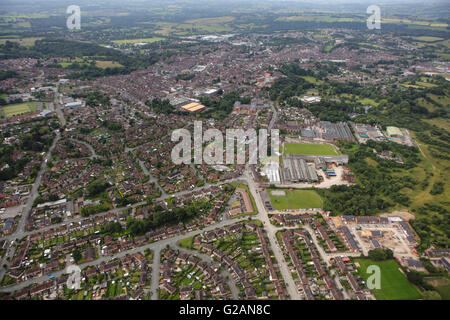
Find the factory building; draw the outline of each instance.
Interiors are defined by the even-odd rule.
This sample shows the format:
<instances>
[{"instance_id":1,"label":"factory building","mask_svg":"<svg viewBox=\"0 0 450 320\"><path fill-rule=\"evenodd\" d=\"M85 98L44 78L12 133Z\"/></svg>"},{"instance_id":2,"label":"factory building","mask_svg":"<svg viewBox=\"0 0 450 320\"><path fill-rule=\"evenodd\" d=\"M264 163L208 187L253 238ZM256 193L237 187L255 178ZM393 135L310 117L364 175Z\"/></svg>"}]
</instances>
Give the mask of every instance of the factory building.
<instances>
[{"instance_id":1,"label":"factory building","mask_svg":"<svg viewBox=\"0 0 450 320\"><path fill-rule=\"evenodd\" d=\"M346 123L342 122L333 123L328 121L320 121L318 125L322 131L322 138L329 141L344 140L351 141L355 140L353 135L350 129Z\"/></svg>"},{"instance_id":2,"label":"factory building","mask_svg":"<svg viewBox=\"0 0 450 320\"><path fill-rule=\"evenodd\" d=\"M292 157L285 157L283 160L283 165L284 167L282 173L283 173L283 177L285 181L298 182L318 182L319 178L314 168L308 165L307 165L306 161L300 158Z\"/></svg>"}]
</instances>

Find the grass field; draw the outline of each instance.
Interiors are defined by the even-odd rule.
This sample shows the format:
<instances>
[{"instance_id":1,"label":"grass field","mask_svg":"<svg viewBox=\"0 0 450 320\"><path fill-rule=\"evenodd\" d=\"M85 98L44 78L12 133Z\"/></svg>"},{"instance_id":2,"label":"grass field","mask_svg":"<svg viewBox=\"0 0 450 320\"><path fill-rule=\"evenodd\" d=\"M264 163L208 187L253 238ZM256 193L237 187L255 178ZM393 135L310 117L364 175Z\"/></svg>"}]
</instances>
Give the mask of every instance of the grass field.
<instances>
[{"instance_id":1,"label":"grass field","mask_svg":"<svg viewBox=\"0 0 450 320\"><path fill-rule=\"evenodd\" d=\"M153 37L151 38L132 39L115 40L111 41L113 42L120 45L121 44L126 44L145 43L151 43L164 40L166 38L158 37Z\"/></svg>"},{"instance_id":2,"label":"grass field","mask_svg":"<svg viewBox=\"0 0 450 320\"><path fill-rule=\"evenodd\" d=\"M436 287L436 288L440 295L443 300L450 300L450 285L445 285L447 286L440 286Z\"/></svg>"},{"instance_id":3,"label":"grass field","mask_svg":"<svg viewBox=\"0 0 450 320\"><path fill-rule=\"evenodd\" d=\"M387 49L379 45L365 42L361 42L360 44L359 42L359 45L367 47L371 47L379 49L383 49L383 50Z\"/></svg>"},{"instance_id":4,"label":"grass field","mask_svg":"<svg viewBox=\"0 0 450 320\"><path fill-rule=\"evenodd\" d=\"M7 41L16 42L20 45L27 47L30 47L34 45L36 40L40 40L44 38L41 37L31 37L27 38L19 38L21 39L8 38L0 39L0 44L5 44L6 42Z\"/></svg>"},{"instance_id":5,"label":"grass field","mask_svg":"<svg viewBox=\"0 0 450 320\"><path fill-rule=\"evenodd\" d=\"M271 190L282 190L280 189L268 189L268 194L271 200L273 207L278 210L293 209L301 209L318 208L322 208L322 200L315 190L297 190L289 191L288 189L284 189L286 196L275 196L271 194Z\"/></svg>"},{"instance_id":6,"label":"grass field","mask_svg":"<svg viewBox=\"0 0 450 320\"><path fill-rule=\"evenodd\" d=\"M323 82L322 80L318 80L317 78L310 76L302 76L302 78L311 83L316 84L322 84Z\"/></svg>"},{"instance_id":7,"label":"grass field","mask_svg":"<svg viewBox=\"0 0 450 320\"><path fill-rule=\"evenodd\" d=\"M5 117L10 117L14 116L28 113L37 111L36 110L36 102L28 102L24 103L16 104L6 106L2 108L3 113Z\"/></svg>"},{"instance_id":8,"label":"grass field","mask_svg":"<svg viewBox=\"0 0 450 320\"><path fill-rule=\"evenodd\" d=\"M223 23L232 22L235 18L231 16L224 16L220 17L208 18L203 18L187 20L186 23L198 24L211 25L221 24Z\"/></svg>"},{"instance_id":9,"label":"grass field","mask_svg":"<svg viewBox=\"0 0 450 320\"><path fill-rule=\"evenodd\" d=\"M288 143L284 143L284 154L310 155L324 155L322 156L331 155L338 155L338 152L331 145L327 144L302 144Z\"/></svg>"},{"instance_id":10,"label":"grass field","mask_svg":"<svg viewBox=\"0 0 450 320\"><path fill-rule=\"evenodd\" d=\"M182 247L185 248L191 249L193 244L193 237L189 237L187 238L186 238L179 240L177 244Z\"/></svg>"},{"instance_id":11,"label":"grass field","mask_svg":"<svg viewBox=\"0 0 450 320\"><path fill-rule=\"evenodd\" d=\"M109 68L122 67L124 66L119 63L114 61L112 61L96 60L96 66L100 68Z\"/></svg>"},{"instance_id":12,"label":"grass field","mask_svg":"<svg viewBox=\"0 0 450 320\"><path fill-rule=\"evenodd\" d=\"M355 259L355 262L360 264L358 271L365 281L366 281L371 274L365 273L369 265L376 265L380 267L381 275L381 289L375 289L371 290L377 300L415 300L421 298L421 295L417 289L409 282L404 274L399 270L400 266L395 260L379 261L375 261L368 259Z\"/></svg>"},{"instance_id":13,"label":"grass field","mask_svg":"<svg viewBox=\"0 0 450 320\"><path fill-rule=\"evenodd\" d=\"M162 22L156 22L155 24L158 29L154 32L163 36L167 36L172 34L177 35L184 35L197 34L212 33L231 32L233 29L226 24L230 23L234 18L232 17L220 17L216 18L204 18L188 20L182 23Z\"/></svg>"},{"instance_id":14,"label":"grass field","mask_svg":"<svg viewBox=\"0 0 450 320\"><path fill-rule=\"evenodd\" d=\"M70 59L65 59L59 63L63 68L67 68L76 62L82 66L86 66L91 63L95 61L95 66L103 69L108 68L122 67L124 66L115 61L109 60L98 60L87 57L83 57L83 59L79 57Z\"/></svg>"},{"instance_id":15,"label":"grass field","mask_svg":"<svg viewBox=\"0 0 450 320\"><path fill-rule=\"evenodd\" d=\"M417 37L412 38L418 41L427 42L432 42L445 40L443 38L428 36L420 36L418 37Z\"/></svg>"},{"instance_id":16,"label":"grass field","mask_svg":"<svg viewBox=\"0 0 450 320\"><path fill-rule=\"evenodd\" d=\"M323 51L326 53L330 53L335 47L337 45L333 44L325 44L323 47Z\"/></svg>"},{"instance_id":17,"label":"grass field","mask_svg":"<svg viewBox=\"0 0 450 320\"><path fill-rule=\"evenodd\" d=\"M442 300L450 300L450 280L445 277L427 277L425 282L433 286L438 291L440 296L441 296Z\"/></svg>"},{"instance_id":18,"label":"grass field","mask_svg":"<svg viewBox=\"0 0 450 320\"><path fill-rule=\"evenodd\" d=\"M350 100L348 101L353 101L361 103L363 105L368 105L377 106L382 102L386 100L380 100L380 102L378 102L372 99L368 98L361 98L357 95L353 95L344 93L339 96L345 100L345 101Z\"/></svg>"}]
</instances>

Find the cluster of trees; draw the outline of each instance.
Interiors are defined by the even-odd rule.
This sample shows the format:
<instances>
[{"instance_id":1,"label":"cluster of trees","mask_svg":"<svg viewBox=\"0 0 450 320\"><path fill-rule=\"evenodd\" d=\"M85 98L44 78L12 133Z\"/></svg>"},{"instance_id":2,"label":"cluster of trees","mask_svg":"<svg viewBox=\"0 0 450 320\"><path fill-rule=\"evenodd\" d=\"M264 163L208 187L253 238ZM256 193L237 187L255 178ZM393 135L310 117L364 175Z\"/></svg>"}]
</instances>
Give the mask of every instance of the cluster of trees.
<instances>
[{"instance_id":1,"label":"cluster of trees","mask_svg":"<svg viewBox=\"0 0 450 320\"><path fill-rule=\"evenodd\" d=\"M111 120L106 120L102 123L104 127L105 127L109 130L114 131L124 131L123 125L115 121Z\"/></svg>"},{"instance_id":2,"label":"cluster of trees","mask_svg":"<svg viewBox=\"0 0 450 320\"><path fill-rule=\"evenodd\" d=\"M187 81L193 79L195 76L195 74L178 74L176 77L176 79L177 81L182 80Z\"/></svg>"},{"instance_id":3,"label":"cluster of trees","mask_svg":"<svg viewBox=\"0 0 450 320\"><path fill-rule=\"evenodd\" d=\"M349 120L349 113L355 111L356 104L346 102L332 101L324 99L319 103L308 106L308 110L310 110L314 115L322 120L327 121L345 121Z\"/></svg>"},{"instance_id":4,"label":"cluster of trees","mask_svg":"<svg viewBox=\"0 0 450 320\"><path fill-rule=\"evenodd\" d=\"M92 197L97 195L103 192L111 186L108 182L97 182L90 184L87 188L87 190L88 196Z\"/></svg>"},{"instance_id":5,"label":"cluster of trees","mask_svg":"<svg viewBox=\"0 0 450 320\"><path fill-rule=\"evenodd\" d=\"M96 213L103 212L108 210L111 208L106 204L102 203L97 205L92 205L86 206L81 208L80 213L83 217L86 217Z\"/></svg>"},{"instance_id":6,"label":"cluster of trees","mask_svg":"<svg viewBox=\"0 0 450 320\"><path fill-rule=\"evenodd\" d=\"M416 133L418 138L429 146L429 150L431 154L434 158L450 160L450 133L441 128L435 126L431 126L425 123L422 126L423 129L419 132Z\"/></svg>"},{"instance_id":7,"label":"cluster of trees","mask_svg":"<svg viewBox=\"0 0 450 320\"><path fill-rule=\"evenodd\" d=\"M77 264L82 258L82 254L79 248L75 248L73 252L72 253L72 257L75 261Z\"/></svg>"},{"instance_id":8,"label":"cluster of trees","mask_svg":"<svg viewBox=\"0 0 450 320\"><path fill-rule=\"evenodd\" d=\"M72 94L72 97L76 99L79 98L84 98L86 102L86 104L93 107L98 106L106 106L110 105L110 98L107 96L96 90L92 91L87 92L89 93L80 93Z\"/></svg>"},{"instance_id":9,"label":"cluster of trees","mask_svg":"<svg viewBox=\"0 0 450 320\"><path fill-rule=\"evenodd\" d=\"M9 70L5 70L7 71L0 71L0 81L5 80L11 78L17 77L17 73L15 71Z\"/></svg>"},{"instance_id":10,"label":"cluster of trees","mask_svg":"<svg viewBox=\"0 0 450 320\"><path fill-rule=\"evenodd\" d=\"M433 290L434 288L433 286L424 281L424 276L423 274L419 272L414 270L411 270L406 272L407 278L411 283L425 290Z\"/></svg>"},{"instance_id":11,"label":"cluster of trees","mask_svg":"<svg viewBox=\"0 0 450 320\"><path fill-rule=\"evenodd\" d=\"M142 220L130 219L127 222L127 230L129 230L132 235L136 236L144 234L153 229L164 226L187 222L201 213L210 208L211 204L207 202L193 202L187 206L174 208L170 211L164 211L162 207L158 205L155 207L150 217Z\"/></svg>"},{"instance_id":12,"label":"cluster of trees","mask_svg":"<svg viewBox=\"0 0 450 320\"><path fill-rule=\"evenodd\" d=\"M417 149L405 146L394 144L387 144L371 141L364 145L360 145L356 150L351 147L353 144L343 142L342 147L344 153L349 154L349 166L357 178L360 184L353 186L334 186L327 190L320 191L325 195L324 205L326 210L330 210L336 214L365 215L370 215L383 211L396 204L409 205L410 201L409 197L401 191L405 188L415 189L418 183L415 178L408 175L407 170L415 167L419 161ZM391 150L394 154L399 155L404 159L404 164L400 164L393 161L379 158L373 151L373 148L380 151L387 150ZM367 157L377 162L377 166L368 166L366 161ZM404 176L393 175L391 174L394 170L404 172Z\"/></svg>"},{"instance_id":13,"label":"cluster of trees","mask_svg":"<svg viewBox=\"0 0 450 320\"><path fill-rule=\"evenodd\" d=\"M368 255L369 258L376 261L380 261L392 259L394 258L393 251L390 249L376 249L372 250L369 250Z\"/></svg>"},{"instance_id":14,"label":"cluster of trees","mask_svg":"<svg viewBox=\"0 0 450 320\"><path fill-rule=\"evenodd\" d=\"M68 75L68 78L75 79L92 80L96 78L110 76L119 75L123 75L131 72L125 68L121 67L110 67L102 68L98 67L94 64L78 64L76 65L71 65L74 66L70 69L77 70Z\"/></svg>"},{"instance_id":15,"label":"cluster of trees","mask_svg":"<svg viewBox=\"0 0 450 320\"><path fill-rule=\"evenodd\" d=\"M19 149L26 151L30 151L41 152L47 149L51 144L53 140L53 136L50 131L50 128L46 126L34 125L29 132L21 136L19 144Z\"/></svg>"},{"instance_id":16,"label":"cluster of trees","mask_svg":"<svg viewBox=\"0 0 450 320\"><path fill-rule=\"evenodd\" d=\"M291 37L287 36L283 37L278 37L274 38L270 37L267 40L265 36L260 36L257 40L263 42L266 46L270 46L275 47L273 51L279 51L289 45L304 44L310 43L310 40L304 37Z\"/></svg>"},{"instance_id":17,"label":"cluster of trees","mask_svg":"<svg viewBox=\"0 0 450 320\"><path fill-rule=\"evenodd\" d=\"M19 136L19 140L16 144L12 145L0 144L0 163L5 165L0 172L0 181L5 181L16 177L32 159L31 155L26 153L18 159L13 159L12 156L17 150L37 152L42 152L48 149L53 140L53 135L48 126L44 126L40 123L36 123L31 127L30 131ZM40 165L37 163L32 170L31 178L35 177L39 169ZM4 136L9 135L6 132Z\"/></svg>"},{"instance_id":18,"label":"cluster of trees","mask_svg":"<svg viewBox=\"0 0 450 320\"><path fill-rule=\"evenodd\" d=\"M252 30L257 30L264 33L270 33L282 31L300 30L305 31L316 31L319 29L328 29L339 30L348 29L358 31L364 31L368 29L365 21L331 21L303 20L290 20L278 19L277 15L271 16L261 19L255 20L255 26ZM412 28L407 24L383 23L383 32L393 33L400 36L413 36L413 37L426 35L445 38L449 36L445 30L435 30L424 28ZM356 44L360 42L355 39L351 44ZM356 48L354 49L359 49L359 44Z\"/></svg>"},{"instance_id":19,"label":"cluster of trees","mask_svg":"<svg viewBox=\"0 0 450 320\"><path fill-rule=\"evenodd\" d=\"M147 101L146 103L155 113L170 114L175 112L175 110L168 99L162 99L156 98L151 101Z\"/></svg>"},{"instance_id":20,"label":"cluster of trees","mask_svg":"<svg viewBox=\"0 0 450 320\"><path fill-rule=\"evenodd\" d=\"M367 188L357 185L353 186L333 186L329 189L320 191L325 198L324 203L324 209L331 212L336 215L340 214L347 215L355 215L360 216L371 215L385 210L391 206L392 204L381 197L373 193Z\"/></svg>"},{"instance_id":21,"label":"cluster of trees","mask_svg":"<svg viewBox=\"0 0 450 320\"><path fill-rule=\"evenodd\" d=\"M450 211L444 206L434 203L427 203L414 210L416 213L416 219L409 221L419 235L421 240L419 250L425 249L431 245L435 245L437 247L450 247Z\"/></svg>"},{"instance_id":22,"label":"cluster of trees","mask_svg":"<svg viewBox=\"0 0 450 320\"><path fill-rule=\"evenodd\" d=\"M239 92L230 92L220 96L219 98L201 97L199 101L209 109L202 113L202 116L206 118L223 119L225 118L232 112L235 101L240 101L241 103L246 104L250 103L251 99L250 97L240 97Z\"/></svg>"},{"instance_id":23,"label":"cluster of trees","mask_svg":"<svg viewBox=\"0 0 450 320\"><path fill-rule=\"evenodd\" d=\"M122 207L138 202L136 199L131 198L127 196L123 197L121 196L116 198L115 203L118 205L116 206Z\"/></svg>"},{"instance_id":24,"label":"cluster of trees","mask_svg":"<svg viewBox=\"0 0 450 320\"><path fill-rule=\"evenodd\" d=\"M101 230L102 234L112 234L119 233L123 230L122 225L118 222L107 222L107 223L102 225Z\"/></svg>"},{"instance_id":25,"label":"cluster of trees","mask_svg":"<svg viewBox=\"0 0 450 320\"><path fill-rule=\"evenodd\" d=\"M28 154L15 161L11 157L14 153L14 147L10 145L0 145L0 161L3 165L7 164L8 166L3 167L0 171L0 181L5 181L13 178L24 169L25 165L32 159Z\"/></svg>"},{"instance_id":26,"label":"cluster of trees","mask_svg":"<svg viewBox=\"0 0 450 320\"><path fill-rule=\"evenodd\" d=\"M90 57L94 60L105 60L114 61L122 65L121 67L107 68L98 68L95 63L85 64L74 63L70 68L75 70L69 77L76 79L94 79L92 78L121 74L127 74L133 71L147 67L155 63L159 60L159 56L155 55L129 54L122 53L121 51L103 47L94 43L74 41L70 40L45 38L41 40L37 40L33 46L29 47L22 46L16 42L6 41L4 45L0 45L0 59L6 59L23 58L28 57L37 59L42 58L63 57L75 58ZM60 67L54 64L53 67Z\"/></svg>"},{"instance_id":27,"label":"cluster of trees","mask_svg":"<svg viewBox=\"0 0 450 320\"><path fill-rule=\"evenodd\" d=\"M442 194L444 190L444 183L442 181L438 181L434 183L431 190L430 189L430 194L433 195Z\"/></svg>"},{"instance_id":28,"label":"cluster of trees","mask_svg":"<svg viewBox=\"0 0 450 320\"><path fill-rule=\"evenodd\" d=\"M291 97L298 96L302 95L309 89L314 87L314 85L303 78L305 76L314 76L314 73L310 70L306 70L302 68L297 64L285 64L280 67L280 71L287 77L281 77L276 80L271 87L269 91L269 95L271 100L283 101Z\"/></svg>"}]
</instances>

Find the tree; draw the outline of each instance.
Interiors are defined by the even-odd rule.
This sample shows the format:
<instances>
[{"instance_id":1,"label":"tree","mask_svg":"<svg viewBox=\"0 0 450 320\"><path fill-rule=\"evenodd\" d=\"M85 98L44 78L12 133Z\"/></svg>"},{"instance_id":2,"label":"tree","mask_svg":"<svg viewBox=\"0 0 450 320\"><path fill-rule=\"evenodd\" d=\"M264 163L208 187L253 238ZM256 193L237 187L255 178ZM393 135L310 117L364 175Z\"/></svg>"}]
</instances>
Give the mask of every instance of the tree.
<instances>
[{"instance_id":1,"label":"tree","mask_svg":"<svg viewBox=\"0 0 450 320\"><path fill-rule=\"evenodd\" d=\"M77 264L79 260L80 261L82 257L82 255L79 249L77 248L72 252L72 256L76 263L77 261Z\"/></svg>"},{"instance_id":2,"label":"tree","mask_svg":"<svg viewBox=\"0 0 450 320\"><path fill-rule=\"evenodd\" d=\"M368 253L368 257L373 260L378 261L386 260L391 259L393 258L393 254L392 250L388 249L373 249L375 250L370 250Z\"/></svg>"},{"instance_id":3,"label":"tree","mask_svg":"<svg viewBox=\"0 0 450 320\"><path fill-rule=\"evenodd\" d=\"M440 295L437 291L431 290L427 290L422 293L424 301L425 300L442 300L441 296Z\"/></svg>"}]
</instances>

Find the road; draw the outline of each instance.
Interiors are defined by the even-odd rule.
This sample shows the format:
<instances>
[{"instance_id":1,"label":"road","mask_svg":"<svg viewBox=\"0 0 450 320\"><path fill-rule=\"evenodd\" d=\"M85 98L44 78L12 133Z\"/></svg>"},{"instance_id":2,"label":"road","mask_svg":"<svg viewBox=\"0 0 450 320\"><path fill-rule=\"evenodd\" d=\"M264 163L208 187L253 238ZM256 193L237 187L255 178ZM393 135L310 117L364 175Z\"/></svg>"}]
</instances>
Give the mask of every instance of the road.
<instances>
[{"instance_id":1,"label":"road","mask_svg":"<svg viewBox=\"0 0 450 320\"><path fill-rule=\"evenodd\" d=\"M160 186L157 178L156 178L149 172L144 163L142 160L138 160L138 162L145 175L149 176L149 182L155 183L155 184L161 193L161 196L167 196L167 194L164 189Z\"/></svg>"},{"instance_id":2,"label":"road","mask_svg":"<svg viewBox=\"0 0 450 320\"><path fill-rule=\"evenodd\" d=\"M158 262L160 259L160 251L168 245L176 247L177 242L184 238L194 236L202 232L210 231L219 228L234 224L240 221L245 221L249 218L246 216L234 219L225 220L206 227L202 231L196 230L190 232L135 248L114 254L113 256L104 256L91 262L80 265L80 269L90 266L97 265L115 258L121 258L127 254L131 254L148 249L154 250L154 260L152 274L151 290L152 294L151 299L157 299L157 294L159 283L159 278L160 266ZM270 224L267 213L254 183L250 176L250 170L246 170L244 176L249 186L249 189L255 199L259 213L252 218L263 220L264 228L267 232L272 249L280 267L280 271L287 286L287 290L291 298L299 300L300 297L298 293L290 271L285 262L283 264L284 258L281 249L275 241L275 234L278 228ZM0 292L10 292L24 288L34 283L41 283L49 279L47 275L42 277L22 282L18 284L6 287L0 288ZM58 277L64 273L64 269L53 274L53 276ZM232 290L233 294L238 294L238 288L230 286ZM117 208L109 211L117 211L122 210L125 208ZM72 219L72 221L78 220L89 219L85 218ZM48 227L51 228L55 227L55 225ZM42 232L40 230L33 232ZM240 180L241 178L232 180Z\"/></svg>"},{"instance_id":3,"label":"road","mask_svg":"<svg viewBox=\"0 0 450 320\"><path fill-rule=\"evenodd\" d=\"M278 113L275 107L271 104L270 106L273 113L272 117L269 124L268 128L269 132L273 127L278 117Z\"/></svg>"},{"instance_id":4,"label":"road","mask_svg":"<svg viewBox=\"0 0 450 320\"><path fill-rule=\"evenodd\" d=\"M291 298L298 300L300 299L295 282L287 265L284 261L284 256L282 251L275 239L275 235L278 229L270 223L269 219L255 182L251 176L251 171L247 165L246 169L243 176L233 179L212 184L206 184L201 187L172 194L163 193L157 200L164 200L170 197L179 197L192 192L227 183L240 181L248 184L250 192L255 200L258 212L253 218L261 220L269 238L269 241L279 266L282 277L287 286L287 290ZM184 238L194 236L202 232L224 227L238 222L247 220L249 218L245 216L240 218L224 220L206 227L201 231L197 230L152 243L114 254L113 256L104 256L91 262L80 265L81 268L97 265L111 260L115 258L120 258L128 254L133 254L150 248L153 252L154 260L152 269L151 292L151 299L155 301L158 297L158 293L160 268L160 253L168 244L177 248L177 242ZM8 240L17 239L73 222L73 224L93 217L79 217L65 221L61 223L45 227L38 230L28 232L24 232L26 221L32 207L33 203L37 196L43 173L45 172L46 164L45 159L49 159L56 143L60 137L59 131L43 162L37 177L33 185L31 195L28 201L16 232L12 235L1 239L0 240ZM0 292L9 292L21 289L26 287L33 283L41 283L48 280L48 276L41 276L43 277L22 282L15 285L0 288ZM62 124L65 125L66 123L55 94L55 109ZM278 115L275 107L271 105L273 115L268 128L271 129L276 121ZM98 216L105 215L109 212L119 212L130 207L121 207L94 215L92 216ZM229 281L230 288L234 297L238 297L239 291L233 282ZM10 249L5 257L12 257L14 254L14 249ZM63 270L53 273L55 277L61 276L65 272ZM3 278L5 271L2 267L0 271L0 280ZM150 175L141 162L140 164L145 174ZM130 206L135 207L145 204L145 202L140 202ZM229 276L225 270L224 274Z\"/></svg>"},{"instance_id":5,"label":"road","mask_svg":"<svg viewBox=\"0 0 450 320\"><path fill-rule=\"evenodd\" d=\"M234 219L222 221L206 227L201 230L194 230L190 232L180 234L166 239L140 246L124 251L115 254L111 256L103 256L91 262L78 265L82 269L91 266L98 265L116 258L121 258L128 254L132 255L132 254L150 249L154 252L154 257L152 275L154 280L155 273L159 275L159 266L156 265L159 258L159 252L168 245L174 246L178 241L187 237L191 237L199 234L202 232L207 232L218 228L222 228L240 221L244 221L248 219L248 217L242 217ZM49 276L43 276L38 278L26 281L13 285L0 288L0 292L10 292L24 288L34 283L41 283L49 280ZM52 273L53 276L58 277L64 274L65 270L62 270ZM153 292L155 285L153 282L156 278L152 283L151 287ZM153 294L151 298L154 298Z\"/></svg>"},{"instance_id":6,"label":"road","mask_svg":"<svg viewBox=\"0 0 450 320\"><path fill-rule=\"evenodd\" d=\"M55 229L61 226L79 222L106 215L109 213L116 213L120 212L129 208L134 208L146 204L146 201L142 201L133 204L129 206L119 207L102 212L91 215L87 217L80 217L72 218L59 223L54 224L43 227L38 230L34 230L20 233L20 235L16 233L9 235L5 237L1 237L0 240L5 240L10 241L16 239L20 239L26 236L31 235L52 229ZM200 190L233 182L240 181L244 178L239 177L237 178L228 180L215 183L208 183L201 187L196 188L193 190L189 190L181 191L176 193L163 195L154 200L165 200L171 197L177 198L190 193Z\"/></svg>"},{"instance_id":7,"label":"road","mask_svg":"<svg viewBox=\"0 0 450 320\"><path fill-rule=\"evenodd\" d=\"M155 248L153 254L152 274L151 281L150 289L151 295L151 300L157 300L158 298L158 293L160 274L160 257L161 249L159 248Z\"/></svg>"},{"instance_id":8,"label":"road","mask_svg":"<svg viewBox=\"0 0 450 320\"><path fill-rule=\"evenodd\" d=\"M91 153L90 159L96 158L100 158L99 157L96 153L94 148L89 144L88 143L77 139L72 138L68 139L84 145L88 148Z\"/></svg>"},{"instance_id":9,"label":"road","mask_svg":"<svg viewBox=\"0 0 450 320\"><path fill-rule=\"evenodd\" d=\"M58 100L59 95L57 91L57 89L54 94L54 108L60 121L62 127L65 127L66 123L66 121L65 119L59 103Z\"/></svg>"},{"instance_id":10,"label":"road","mask_svg":"<svg viewBox=\"0 0 450 320\"><path fill-rule=\"evenodd\" d=\"M228 277L227 283L231 291L232 297L233 299L238 300L239 298L239 290L236 285L234 281L233 282L232 277L228 270L222 267L221 274L226 280ZM176 245L175 243L174 248L189 254L194 255L209 263L213 263L213 259L208 255L201 253L198 251L191 250L184 248L180 247L177 243Z\"/></svg>"},{"instance_id":11,"label":"road","mask_svg":"<svg viewBox=\"0 0 450 320\"><path fill-rule=\"evenodd\" d=\"M268 215L259 193L257 190L257 187L254 181L250 175L250 171L247 166L245 173L250 192L252 193L254 199L259 213L255 218L259 219L263 222L263 226L267 233L269 241L275 257L280 267L280 272L284 281L287 286L287 290L292 300L300 300L300 296L298 292L297 287L292 277L292 274L287 265L284 261L284 257L283 253L276 240L276 233L278 229L270 223Z\"/></svg>"},{"instance_id":12,"label":"road","mask_svg":"<svg viewBox=\"0 0 450 320\"><path fill-rule=\"evenodd\" d=\"M60 132L56 130L56 135L51 146L50 147L41 164L41 167L32 186L29 197L23 209L16 231L10 236L2 239L10 241L16 239L20 239L24 237L25 231L25 227L29 216L31 212L34 201L38 197L39 193L38 191L42 181L42 177L46 169L47 163L51 156L51 154L57 142L60 138ZM15 247L12 246L7 252L3 258L1 262L0 273L0 281L2 280L7 270L3 267L4 264L8 265L9 263L8 258L13 258L15 251Z\"/></svg>"}]
</instances>

